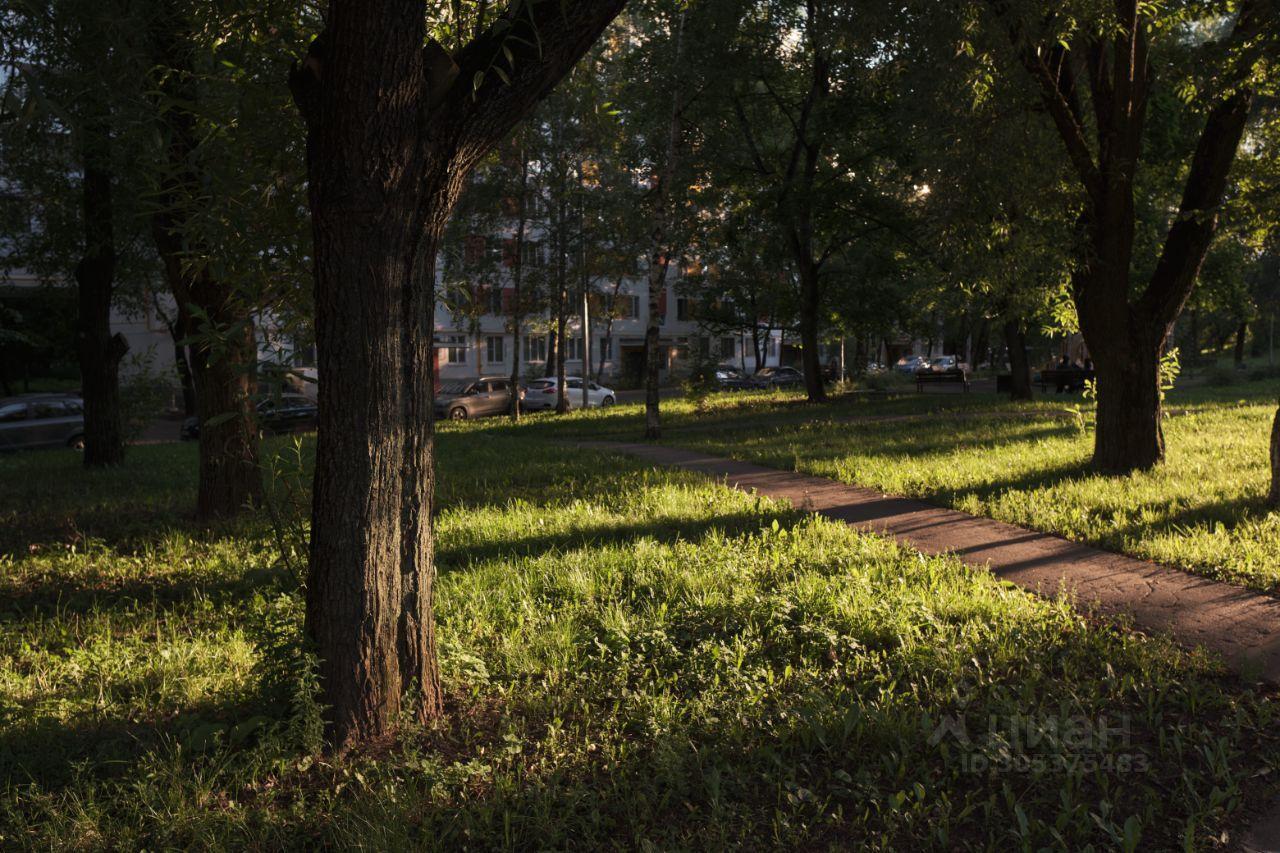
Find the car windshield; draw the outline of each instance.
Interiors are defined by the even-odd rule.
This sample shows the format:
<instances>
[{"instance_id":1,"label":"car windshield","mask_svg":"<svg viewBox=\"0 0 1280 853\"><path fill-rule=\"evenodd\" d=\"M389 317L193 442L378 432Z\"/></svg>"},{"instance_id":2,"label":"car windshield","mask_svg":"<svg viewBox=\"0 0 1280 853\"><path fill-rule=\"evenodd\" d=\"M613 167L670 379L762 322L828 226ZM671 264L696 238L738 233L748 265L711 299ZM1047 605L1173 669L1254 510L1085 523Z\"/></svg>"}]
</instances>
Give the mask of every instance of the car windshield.
<instances>
[{"instance_id":1,"label":"car windshield","mask_svg":"<svg viewBox=\"0 0 1280 853\"><path fill-rule=\"evenodd\" d=\"M442 382L439 393L443 395L461 395L465 393L469 387L471 383L456 381L450 381L448 382Z\"/></svg>"}]
</instances>

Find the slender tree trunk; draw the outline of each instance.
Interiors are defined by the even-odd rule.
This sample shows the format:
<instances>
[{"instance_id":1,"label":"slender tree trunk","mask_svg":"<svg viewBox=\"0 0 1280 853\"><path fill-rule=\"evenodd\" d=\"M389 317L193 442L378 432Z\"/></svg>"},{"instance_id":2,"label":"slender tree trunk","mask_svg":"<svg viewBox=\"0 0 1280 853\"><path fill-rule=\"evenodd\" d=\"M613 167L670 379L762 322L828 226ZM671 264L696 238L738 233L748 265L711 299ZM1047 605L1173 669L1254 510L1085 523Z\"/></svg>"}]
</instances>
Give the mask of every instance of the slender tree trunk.
<instances>
[{"instance_id":1,"label":"slender tree trunk","mask_svg":"<svg viewBox=\"0 0 1280 853\"><path fill-rule=\"evenodd\" d=\"M1248 328L1248 321L1242 321L1237 328L1235 335L1234 358L1234 364L1238 367L1244 364L1245 350Z\"/></svg>"},{"instance_id":2,"label":"slender tree trunk","mask_svg":"<svg viewBox=\"0 0 1280 853\"><path fill-rule=\"evenodd\" d=\"M653 441L661 437L659 381L662 358L660 343L659 310L660 299L665 299L665 293L661 286L655 287L655 274L651 271L649 277L648 312L645 335L645 420L644 437ZM665 279L665 262L662 266ZM652 256L649 263L654 263Z\"/></svg>"},{"instance_id":3,"label":"slender tree trunk","mask_svg":"<svg viewBox=\"0 0 1280 853\"><path fill-rule=\"evenodd\" d=\"M682 112L685 93L682 88L680 74L683 64L685 45L684 32L685 12L682 8L677 17L674 50L671 104L664 157L657 178L651 217L651 237L649 253L648 286L649 315L645 339L646 363L645 388L645 439L655 440L661 437L660 396L660 371L663 359L660 351L657 307L659 294L665 299L668 269L673 253L671 234L671 195L675 181L681 149Z\"/></svg>"},{"instance_id":4,"label":"slender tree trunk","mask_svg":"<svg viewBox=\"0 0 1280 853\"><path fill-rule=\"evenodd\" d=\"M1015 400L1032 400L1031 371L1027 350L1025 333L1020 322L1015 319L1007 319L1004 324L1004 333L1009 355L1011 372L1010 397Z\"/></svg>"},{"instance_id":5,"label":"slender tree trunk","mask_svg":"<svg viewBox=\"0 0 1280 853\"><path fill-rule=\"evenodd\" d=\"M557 380L557 403L554 411L560 414L568 413L570 407L566 385L566 333L568 306L568 286L566 189L563 182L560 187L558 210L557 259L556 278L556 349L555 372Z\"/></svg>"},{"instance_id":6,"label":"slender tree trunk","mask_svg":"<svg viewBox=\"0 0 1280 853\"><path fill-rule=\"evenodd\" d=\"M819 333L818 329L820 304L819 270L812 263L801 263L800 270L801 298L800 303L800 334L802 350L802 364L808 402L817 403L826 402L826 396L819 353Z\"/></svg>"},{"instance_id":7,"label":"slender tree trunk","mask_svg":"<svg viewBox=\"0 0 1280 853\"><path fill-rule=\"evenodd\" d=\"M208 251L199 234L190 232L191 219L200 204L205 181L196 164L198 143L194 107L199 99L191 64L192 43L183 10L167 5L157 17L154 47L158 66L165 69L159 89L175 105L164 111L160 130L166 139L165 156L169 167L160 178L157 210L152 217L152 232L167 280L178 306L180 323L195 339L191 346L191 368L201 429L197 513L202 519L229 516L261 502L262 488L258 459L259 440L252 397L257 359L252 310L229 285L215 280L207 267Z\"/></svg>"},{"instance_id":8,"label":"slender tree trunk","mask_svg":"<svg viewBox=\"0 0 1280 853\"><path fill-rule=\"evenodd\" d=\"M202 518L228 516L262 503L262 480L258 456L259 440L254 401L256 386L256 340L252 322L241 322L226 333L216 346L204 340L193 348L193 380L201 423L199 443L199 488L197 498L197 515Z\"/></svg>"},{"instance_id":9,"label":"slender tree trunk","mask_svg":"<svg viewBox=\"0 0 1280 853\"><path fill-rule=\"evenodd\" d=\"M101 467L122 463L124 456L124 440L118 380L119 363L129 348L123 336L110 332L110 315L116 265L110 171L110 137L104 120L95 119L86 123L83 132L82 214L85 239L85 251L75 270L78 301L77 338L84 408L85 441L83 462L86 467Z\"/></svg>"},{"instance_id":10,"label":"slender tree trunk","mask_svg":"<svg viewBox=\"0 0 1280 853\"><path fill-rule=\"evenodd\" d=\"M1274 419L1271 433L1270 452L1271 481L1268 499L1268 504L1273 508L1280 508L1280 408L1278 408Z\"/></svg>"},{"instance_id":11,"label":"slender tree trunk","mask_svg":"<svg viewBox=\"0 0 1280 853\"><path fill-rule=\"evenodd\" d=\"M183 404L183 415L189 417L197 414L196 394L191 369L191 360L188 355L186 341L188 336L182 322L181 311L177 317L170 317L160 308L158 298L153 305L169 333L173 347L175 369L179 379Z\"/></svg>"},{"instance_id":12,"label":"slender tree trunk","mask_svg":"<svg viewBox=\"0 0 1280 853\"><path fill-rule=\"evenodd\" d=\"M511 311L512 345L512 358L510 415L513 421L519 421L521 413L520 386L520 338L523 306L522 302L523 252L528 214L527 201L529 165L528 153L522 137L519 151L521 162L521 172L517 205L517 225L512 262L512 273L513 285Z\"/></svg>"}]
</instances>

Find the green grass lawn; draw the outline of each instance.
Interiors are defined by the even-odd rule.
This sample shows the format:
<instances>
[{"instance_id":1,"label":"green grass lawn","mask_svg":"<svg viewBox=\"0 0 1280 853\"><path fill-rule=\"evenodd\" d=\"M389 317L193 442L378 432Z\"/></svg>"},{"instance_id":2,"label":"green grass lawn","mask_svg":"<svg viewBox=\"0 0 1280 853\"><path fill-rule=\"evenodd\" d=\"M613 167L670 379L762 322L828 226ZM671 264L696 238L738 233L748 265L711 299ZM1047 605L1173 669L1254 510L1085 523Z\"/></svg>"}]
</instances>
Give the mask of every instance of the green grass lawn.
<instances>
[{"instance_id":1,"label":"green grass lawn","mask_svg":"<svg viewBox=\"0 0 1280 853\"><path fill-rule=\"evenodd\" d=\"M0 845L7 848L358 847L368 848L924 849L1200 849L1228 843L1280 774L1276 699L1225 674L1213 660L1082 618L1061 603L1039 600L947 559L925 559L885 541L675 472L649 472L633 462L541 442L550 418L513 430L495 423L448 425L441 436L438 618L449 718L427 731L407 725L397 743L339 761L319 756L310 668L301 643L301 601L287 510L203 532L190 525L196 448L178 445L135 448L120 472L85 474L69 451L0 458ZM574 427L625 425L626 412L571 418Z\"/></svg>"},{"instance_id":2,"label":"green grass lawn","mask_svg":"<svg viewBox=\"0 0 1280 853\"><path fill-rule=\"evenodd\" d=\"M664 442L902 494L1196 571L1201 574L1271 592L1280 590L1280 513L1269 512L1263 502L1269 484L1268 445L1277 387L1273 380L1220 387L1196 387L1171 395L1165 429L1168 461L1153 471L1118 477L1094 474L1089 467L1093 441L1091 408L1080 400L1049 395L1019 406L994 395L924 394L878 402L841 399L822 407L810 407L794 397L715 397L701 414L686 402L671 403ZM598 420L604 437L635 439L640 429L639 408L627 408ZM560 429L585 434L584 425L568 424Z\"/></svg>"}]
</instances>

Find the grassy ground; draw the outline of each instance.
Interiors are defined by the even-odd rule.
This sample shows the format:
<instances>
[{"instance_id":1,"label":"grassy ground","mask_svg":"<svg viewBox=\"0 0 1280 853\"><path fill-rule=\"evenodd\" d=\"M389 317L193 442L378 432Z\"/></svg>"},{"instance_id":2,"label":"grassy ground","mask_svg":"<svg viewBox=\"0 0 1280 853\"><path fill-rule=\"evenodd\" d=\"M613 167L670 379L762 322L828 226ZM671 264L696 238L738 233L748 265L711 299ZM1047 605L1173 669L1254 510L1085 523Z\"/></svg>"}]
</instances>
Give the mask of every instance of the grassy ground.
<instances>
[{"instance_id":1,"label":"grassy ground","mask_svg":"<svg viewBox=\"0 0 1280 853\"><path fill-rule=\"evenodd\" d=\"M407 726L397 743L339 761L318 757L309 665L300 643L300 596L288 509L208 531L189 525L195 458L193 446L136 447L123 471L89 475L64 451L0 458L0 847L87 848L230 847L761 849L1207 848L1225 844L1280 770L1275 699L1225 675L1213 661L1083 619L1059 603L1037 600L949 560L921 558L885 542L676 472L651 472L625 460L568 450L535 439L548 425L537 421L519 430L484 424L448 425L440 438L439 629L449 718L429 731ZM615 423L611 414L574 417L572 425Z\"/></svg>"},{"instance_id":2,"label":"grassy ground","mask_svg":"<svg viewBox=\"0 0 1280 853\"><path fill-rule=\"evenodd\" d=\"M670 404L665 442L903 494L1182 567L1213 577L1272 592L1280 591L1280 514L1268 511L1263 501L1269 484L1268 445L1278 383L1242 381L1228 386L1196 386L1170 396L1165 432L1169 461L1153 471L1120 477L1099 476L1088 469L1093 440L1091 407L1080 400L1049 395L1019 406L993 395L915 394L882 402L841 399L825 407L808 407L794 398L765 397L713 398L700 414L689 403ZM639 409L614 412L598 422L603 435L634 439L639 431Z\"/></svg>"}]
</instances>

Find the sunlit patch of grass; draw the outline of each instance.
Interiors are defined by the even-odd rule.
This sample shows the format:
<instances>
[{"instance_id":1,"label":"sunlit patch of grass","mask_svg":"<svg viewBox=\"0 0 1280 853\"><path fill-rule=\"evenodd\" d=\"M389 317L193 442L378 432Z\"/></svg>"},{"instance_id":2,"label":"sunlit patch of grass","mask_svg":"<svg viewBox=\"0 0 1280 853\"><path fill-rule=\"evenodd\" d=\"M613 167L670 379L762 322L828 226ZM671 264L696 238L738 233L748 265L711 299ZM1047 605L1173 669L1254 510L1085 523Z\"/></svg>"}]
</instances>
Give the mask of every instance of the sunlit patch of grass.
<instances>
[{"instance_id":1,"label":"sunlit patch of grass","mask_svg":"<svg viewBox=\"0 0 1280 853\"><path fill-rule=\"evenodd\" d=\"M126 535L111 529L107 479L67 469L29 496L40 514L3 562L0 583L0 843L7 847L486 849L502 848L807 849L1113 848L1135 838L1143 850L1209 845L1236 826L1279 768L1275 703L1204 656L1092 621L1059 602L1038 599L948 559L923 558L888 542L689 475L535 439L552 431L535 420L515 430L498 423L450 426L440 438L437 613L449 717L426 730L407 722L395 743L336 760L309 749L313 712L301 639L301 591L277 558L263 517L204 531L184 520L193 495L159 474L151 488L172 498L168 510L144 488L122 485L118 499ZM1112 741L1009 743L1009 726L1064 727L1082 722L1111 727ZM135 449L132 465L170 472L195 463L192 447ZM610 413L574 416L568 424L610 423ZM938 727L963 725L967 745ZM44 518L70 518L65 537ZM87 536L81 508L97 519Z\"/></svg>"},{"instance_id":2,"label":"sunlit patch of grass","mask_svg":"<svg viewBox=\"0 0 1280 853\"><path fill-rule=\"evenodd\" d=\"M1196 571L1204 575L1274 592L1280 585L1280 516L1263 504L1269 484L1268 441L1275 405L1262 385L1237 387L1229 398L1211 389L1195 389L1170 400L1171 416L1164 422L1168 460L1154 470L1123 476L1104 476L1089 470L1093 439L1087 406L1077 418L1053 398L1021 407L981 394L961 402L915 399L862 406L863 418L844 417L849 403L779 413L764 403L752 415L740 412L733 417L674 415L665 442L911 496ZM934 407L926 416L904 420L875 419L927 408Z\"/></svg>"}]
</instances>

